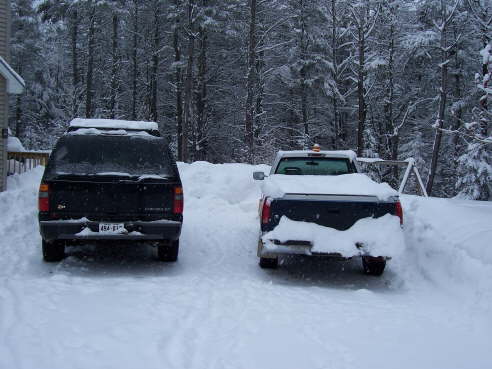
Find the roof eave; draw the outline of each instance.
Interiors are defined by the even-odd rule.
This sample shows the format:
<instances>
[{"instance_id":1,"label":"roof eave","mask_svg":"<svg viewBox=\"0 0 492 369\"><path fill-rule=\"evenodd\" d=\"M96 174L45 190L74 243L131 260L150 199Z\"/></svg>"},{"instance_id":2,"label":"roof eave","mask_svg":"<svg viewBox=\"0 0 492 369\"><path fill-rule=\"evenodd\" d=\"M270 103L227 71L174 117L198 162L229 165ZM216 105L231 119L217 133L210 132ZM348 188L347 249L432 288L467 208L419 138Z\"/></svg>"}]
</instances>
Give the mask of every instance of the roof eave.
<instances>
[{"instance_id":1,"label":"roof eave","mask_svg":"<svg viewBox=\"0 0 492 369\"><path fill-rule=\"evenodd\" d=\"M6 79L7 83L7 92L11 94L20 94L24 92L25 86L25 82L0 55L0 74Z\"/></svg>"}]
</instances>

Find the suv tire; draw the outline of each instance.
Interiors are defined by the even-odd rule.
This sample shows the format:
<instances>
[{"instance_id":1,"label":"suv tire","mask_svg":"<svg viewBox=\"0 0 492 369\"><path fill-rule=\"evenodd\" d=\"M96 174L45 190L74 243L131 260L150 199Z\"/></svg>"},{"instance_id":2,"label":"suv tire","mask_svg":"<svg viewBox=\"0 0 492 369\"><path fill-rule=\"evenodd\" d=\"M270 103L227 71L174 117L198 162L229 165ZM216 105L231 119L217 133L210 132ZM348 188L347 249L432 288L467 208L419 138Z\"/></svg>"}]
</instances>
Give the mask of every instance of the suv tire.
<instances>
[{"instance_id":1,"label":"suv tire","mask_svg":"<svg viewBox=\"0 0 492 369\"><path fill-rule=\"evenodd\" d=\"M278 257L272 258L270 258L260 257L259 266L263 269L276 269L278 266Z\"/></svg>"},{"instance_id":2,"label":"suv tire","mask_svg":"<svg viewBox=\"0 0 492 369\"><path fill-rule=\"evenodd\" d=\"M49 262L58 262L62 260L65 256L65 244L60 241L56 241L50 242L43 240L42 243L42 247L43 257L44 261Z\"/></svg>"},{"instance_id":3,"label":"suv tire","mask_svg":"<svg viewBox=\"0 0 492 369\"><path fill-rule=\"evenodd\" d=\"M362 257L362 262L365 274L376 276L381 276L383 273L385 269L386 264L386 260L382 257L370 257L366 256L368 257Z\"/></svg>"},{"instance_id":4,"label":"suv tire","mask_svg":"<svg viewBox=\"0 0 492 369\"><path fill-rule=\"evenodd\" d=\"M157 256L158 260L168 262L176 262L178 258L179 248L179 238L178 240L170 241L162 241L158 243L157 248Z\"/></svg>"}]
</instances>

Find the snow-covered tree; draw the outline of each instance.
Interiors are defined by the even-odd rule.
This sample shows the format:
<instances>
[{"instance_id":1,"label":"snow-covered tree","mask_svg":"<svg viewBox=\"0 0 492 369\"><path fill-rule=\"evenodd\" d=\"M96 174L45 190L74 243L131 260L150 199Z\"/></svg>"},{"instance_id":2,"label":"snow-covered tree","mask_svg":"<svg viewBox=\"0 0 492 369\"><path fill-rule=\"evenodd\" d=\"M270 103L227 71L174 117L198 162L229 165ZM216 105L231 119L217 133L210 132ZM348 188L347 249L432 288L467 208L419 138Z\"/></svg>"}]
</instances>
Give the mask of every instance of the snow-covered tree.
<instances>
[{"instance_id":1,"label":"snow-covered tree","mask_svg":"<svg viewBox=\"0 0 492 369\"><path fill-rule=\"evenodd\" d=\"M477 163L487 160L491 124L489 63L492 17L492 0L363 1L343 0L206 0L12 0L12 63L27 81L26 94L12 98L9 124L31 148L49 148L73 117L84 116L138 120L156 120L180 160L238 161L267 162L277 150L306 148L316 141L327 149L358 149L360 154L396 159L414 156L425 169L435 196L452 196L474 186L473 181L456 183L462 172L478 178ZM398 172L384 171L384 180L398 183ZM482 48L485 56L475 57Z\"/></svg>"},{"instance_id":2,"label":"snow-covered tree","mask_svg":"<svg viewBox=\"0 0 492 369\"><path fill-rule=\"evenodd\" d=\"M489 99L492 94L492 90L489 86L492 73L492 44L488 43L480 52L483 75L477 74L476 79L479 92L479 100L477 106L474 110L474 116L475 120L465 126L465 138L468 142L467 146L464 152L458 160L456 189L458 190L458 197L479 200L488 200L491 196L492 164L490 148L492 145L492 140L489 136L489 131L491 116L489 109Z\"/></svg>"},{"instance_id":3,"label":"snow-covered tree","mask_svg":"<svg viewBox=\"0 0 492 369\"><path fill-rule=\"evenodd\" d=\"M459 191L457 197L474 200L489 200L491 195L492 167L490 163L490 153L487 149L487 146L479 142L473 140L468 143L466 150L458 160L458 172L459 174L455 188Z\"/></svg>"}]
</instances>

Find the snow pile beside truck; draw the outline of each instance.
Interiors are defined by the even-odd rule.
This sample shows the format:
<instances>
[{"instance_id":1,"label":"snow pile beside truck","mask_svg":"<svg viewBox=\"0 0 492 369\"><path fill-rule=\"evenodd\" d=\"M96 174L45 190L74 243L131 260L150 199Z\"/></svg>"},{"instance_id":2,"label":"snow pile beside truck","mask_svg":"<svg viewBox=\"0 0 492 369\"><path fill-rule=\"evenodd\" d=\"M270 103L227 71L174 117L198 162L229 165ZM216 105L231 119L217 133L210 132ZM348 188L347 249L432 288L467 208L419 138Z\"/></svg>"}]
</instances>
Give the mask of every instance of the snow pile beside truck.
<instances>
[{"instance_id":1,"label":"snow pile beside truck","mask_svg":"<svg viewBox=\"0 0 492 369\"><path fill-rule=\"evenodd\" d=\"M492 250L492 202L488 201L457 200L453 199L427 198L404 195L402 201L405 212L404 234L407 247L405 251L394 265L394 269L405 282L409 285L417 282L424 283L432 282L437 287L450 293L461 295L473 309L481 309L492 310Z\"/></svg>"},{"instance_id":2,"label":"snow pile beside truck","mask_svg":"<svg viewBox=\"0 0 492 369\"><path fill-rule=\"evenodd\" d=\"M191 164L178 163L178 168L182 177L186 200L184 201L195 204L198 200L210 200L209 203L213 208L217 203L225 203L229 205L237 205L241 208L257 211L258 204L261 194L259 183L253 180L252 175L253 171L268 171L270 166L262 165L253 166L248 164L231 163L221 164L212 164L208 162L198 161Z\"/></svg>"}]
</instances>

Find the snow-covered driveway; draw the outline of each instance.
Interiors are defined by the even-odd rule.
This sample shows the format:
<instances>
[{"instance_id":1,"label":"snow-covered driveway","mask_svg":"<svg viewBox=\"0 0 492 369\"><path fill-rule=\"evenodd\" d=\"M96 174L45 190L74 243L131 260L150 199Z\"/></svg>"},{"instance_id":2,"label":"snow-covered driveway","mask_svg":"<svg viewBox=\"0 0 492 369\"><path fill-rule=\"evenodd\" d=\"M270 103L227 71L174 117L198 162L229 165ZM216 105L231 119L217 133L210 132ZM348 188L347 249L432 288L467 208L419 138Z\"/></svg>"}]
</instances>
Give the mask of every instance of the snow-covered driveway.
<instances>
[{"instance_id":1,"label":"snow-covered driveway","mask_svg":"<svg viewBox=\"0 0 492 369\"><path fill-rule=\"evenodd\" d=\"M41 171L37 170L9 180L10 190L0 196L0 369L128 368L203 369L238 368L251 369L268 368L318 369L333 368L492 368L492 205L486 203L404 197L407 250L404 257L390 262L388 271L380 278L364 276L357 261L343 263L321 259L295 258L286 260L277 272L258 269L256 253L258 189L250 177L255 167L244 165L216 165L197 163L180 166L185 192L185 218L179 261L175 265L153 261L150 250L139 247L106 247L70 250L70 256L59 264L42 263L36 216L36 197Z\"/></svg>"}]
</instances>

